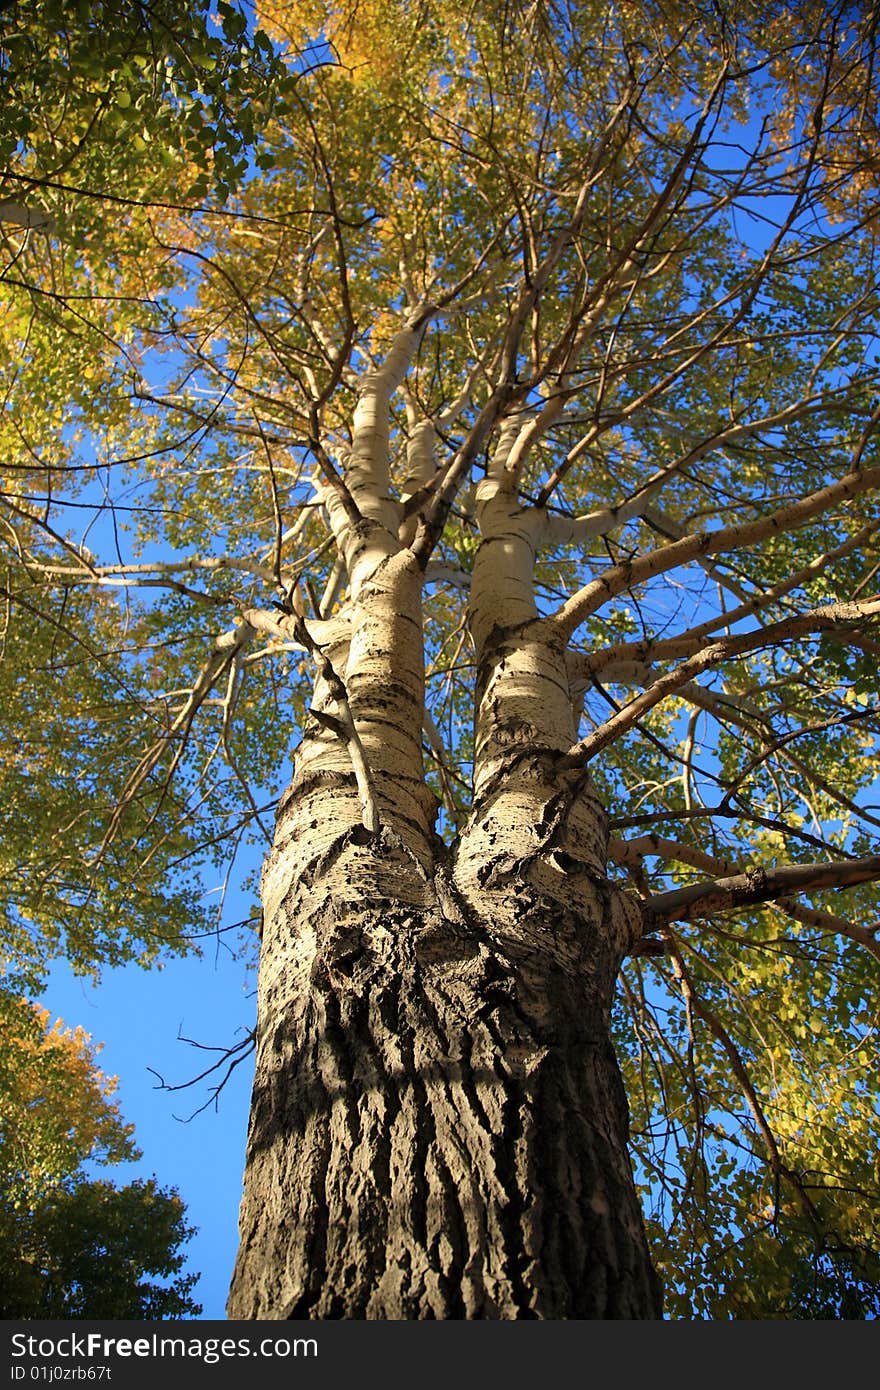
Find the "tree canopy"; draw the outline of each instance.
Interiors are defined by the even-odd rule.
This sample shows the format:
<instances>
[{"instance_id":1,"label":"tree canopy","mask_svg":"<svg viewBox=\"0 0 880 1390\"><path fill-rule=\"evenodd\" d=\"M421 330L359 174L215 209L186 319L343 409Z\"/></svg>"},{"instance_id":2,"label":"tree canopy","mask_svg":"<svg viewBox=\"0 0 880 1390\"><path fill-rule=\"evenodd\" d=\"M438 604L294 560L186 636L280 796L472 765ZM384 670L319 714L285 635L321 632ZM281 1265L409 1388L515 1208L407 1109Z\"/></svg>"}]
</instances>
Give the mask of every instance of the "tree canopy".
<instances>
[{"instance_id":1,"label":"tree canopy","mask_svg":"<svg viewBox=\"0 0 880 1390\"><path fill-rule=\"evenodd\" d=\"M327 652L344 646L353 598L380 547L409 546L424 571L426 781L439 802L438 834L451 842L471 805L475 760L484 791L506 752L485 717L492 691L475 690L475 657L494 632L544 620L565 653L580 726L566 766L588 770L611 819L611 876L641 904L649 929L619 977L614 1032L631 1111L631 1151L672 1317L874 1316L880 1288L876 973L878 961L877 710L878 140L876 19L869 4L645 3L261 4L250 20L223 2L215 25L200 2L174 23L159 6L60 6L37 0L4 9L0 60L22 94L1 130L0 245L4 255L2 532L4 578L3 967L33 987L60 952L81 969L188 948L203 932L231 926L212 896L270 836L272 814L304 727L347 743L369 832L376 813L371 768ZM535 827L535 845L564 879L550 824ZM315 669L337 697L335 716L311 700ZM112 41L98 63L88 36L110 16ZM506 555L501 599L492 548Z\"/></svg>"},{"instance_id":2,"label":"tree canopy","mask_svg":"<svg viewBox=\"0 0 880 1390\"><path fill-rule=\"evenodd\" d=\"M45 1010L13 995L0 989L0 1240L4 1252L0 1280L0 1316L8 1319L91 1317L156 1318L195 1315L201 1310L189 1295L197 1276L180 1274L184 1259L178 1248L193 1232L185 1225L183 1204L176 1192L161 1190L155 1180L136 1181L120 1188L87 1176L87 1165L108 1166L142 1157L113 1097L117 1080L100 1072L91 1040L82 1028L66 1029Z\"/></svg>"}]
</instances>

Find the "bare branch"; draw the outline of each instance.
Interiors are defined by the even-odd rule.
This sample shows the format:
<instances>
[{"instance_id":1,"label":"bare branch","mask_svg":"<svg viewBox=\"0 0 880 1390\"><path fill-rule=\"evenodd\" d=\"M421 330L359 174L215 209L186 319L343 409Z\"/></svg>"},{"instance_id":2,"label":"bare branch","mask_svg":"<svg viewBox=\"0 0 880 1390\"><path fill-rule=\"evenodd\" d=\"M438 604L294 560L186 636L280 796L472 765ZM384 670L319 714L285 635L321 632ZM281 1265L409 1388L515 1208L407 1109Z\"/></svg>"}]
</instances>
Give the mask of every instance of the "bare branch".
<instances>
[{"instance_id":1,"label":"bare branch","mask_svg":"<svg viewBox=\"0 0 880 1390\"><path fill-rule=\"evenodd\" d=\"M781 620L758 631L715 640L671 671L657 678L650 687L578 744L570 752L571 759L588 758L632 727L644 714L669 695L676 694L696 676L710 667L732 658L769 646L778 646L785 642L815 632L836 631L848 623L873 617L880 612L880 596L858 603L829 605L802 615Z\"/></svg>"},{"instance_id":2,"label":"bare branch","mask_svg":"<svg viewBox=\"0 0 880 1390\"><path fill-rule=\"evenodd\" d=\"M798 864L775 869L757 867L736 875L690 885L651 897L643 906L647 921L653 925L649 930L675 920L684 921L710 917L718 913L789 897L793 892L810 892L880 880L880 855L829 863Z\"/></svg>"},{"instance_id":3,"label":"bare branch","mask_svg":"<svg viewBox=\"0 0 880 1390\"><path fill-rule=\"evenodd\" d=\"M751 547L776 535L799 528L839 503L880 487L880 468L850 474L756 521L711 532L694 533L636 560L614 566L573 595L557 612L554 618L563 636L570 637L578 626L606 602L621 592L694 560Z\"/></svg>"}]
</instances>

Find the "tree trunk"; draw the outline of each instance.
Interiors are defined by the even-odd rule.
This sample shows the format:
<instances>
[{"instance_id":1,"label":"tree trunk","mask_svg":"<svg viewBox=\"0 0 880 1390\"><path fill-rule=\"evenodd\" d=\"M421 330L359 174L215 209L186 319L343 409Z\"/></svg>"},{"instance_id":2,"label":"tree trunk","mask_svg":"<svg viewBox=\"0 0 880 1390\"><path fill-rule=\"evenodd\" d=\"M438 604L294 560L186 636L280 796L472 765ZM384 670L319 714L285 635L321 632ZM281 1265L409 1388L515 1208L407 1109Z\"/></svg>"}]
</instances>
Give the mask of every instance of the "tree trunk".
<instances>
[{"instance_id":1,"label":"tree trunk","mask_svg":"<svg viewBox=\"0 0 880 1390\"><path fill-rule=\"evenodd\" d=\"M349 708L340 717L339 684L324 668L263 877L264 924L259 985L256 1068L240 1223L241 1243L228 1305L229 1317L244 1319L640 1318L660 1316L660 1289L649 1258L627 1150L627 1106L610 1039L611 1003L619 966L641 930L640 911L606 878L607 818L583 772L565 758L575 737L563 642L536 614L527 584L515 582L527 552L510 503L490 497L498 521L475 570L472 626L479 655L473 804L467 825L448 848L432 832L436 806L420 767L423 684L421 573L408 550L394 551L380 523L352 532L347 561L353 592L350 630L324 651L345 683ZM358 729L360 776L339 729Z\"/></svg>"},{"instance_id":2,"label":"tree trunk","mask_svg":"<svg viewBox=\"0 0 880 1390\"><path fill-rule=\"evenodd\" d=\"M454 870L426 874L399 836L385 827L374 837L355 824L341 835L315 872L291 883L265 927L261 971L259 1042L241 1220L241 1247L228 1306L232 1319L636 1318L660 1316L660 1291L649 1260L626 1146L627 1108L608 1032L611 997L621 956L631 939L628 914L600 879L579 886L594 902L591 918L533 887L520 865L499 871L505 882L467 892L467 866L491 864L477 850L487 831L465 833ZM282 813L268 882L315 804L295 794ZM340 787L324 790L339 812Z\"/></svg>"}]
</instances>

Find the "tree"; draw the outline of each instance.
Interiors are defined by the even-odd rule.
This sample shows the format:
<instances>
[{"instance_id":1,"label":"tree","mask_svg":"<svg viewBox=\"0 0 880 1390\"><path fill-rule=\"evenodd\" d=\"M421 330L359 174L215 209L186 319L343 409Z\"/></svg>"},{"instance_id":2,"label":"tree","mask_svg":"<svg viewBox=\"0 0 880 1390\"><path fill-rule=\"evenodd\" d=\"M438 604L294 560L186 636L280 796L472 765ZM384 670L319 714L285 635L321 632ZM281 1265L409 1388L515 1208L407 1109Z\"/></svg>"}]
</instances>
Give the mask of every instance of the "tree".
<instances>
[{"instance_id":1,"label":"tree","mask_svg":"<svg viewBox=\"0 0 880 1390\"><path fill-rule=\"evenodd\" d=\"M179 1274L184 1258L178 1248L192 1233L184 1221L184 1206L176 1192L161 1190L154 1180L136 1181L121 1188L86 1176L85 1164L109 1165L141 1157L132 1140L132 1127L123 1123L113 1096L117 1080L100 1072L89 1036L81 1029L65 1029L58 1020L49 1025L49 1012L0 989L0 1243L4 1252L0 1273L0 1316L9 1319L89 1317L152 1318L198 1315L200 1308L189 1295L197 1276ZM151 1273L163 1277L160 1284L144 1278Z\"/></svg>"},{"instance_id":2,"label":"tree","mask_svg":"<svg viewBox=\"0 0 880 1390\"><path fill-rule=\"evenodd\" d=\"M161 952L187 952L206 921L188 865L201 844L174 815L154 822L147 813L135 835L100 851L112 825L113 790L142 714L140 665L160 662L179 636L133 624L106 593L65 591L64 602L44 605L36 577L42 567L72 553L82 562L88 547L70 547L55 522L54 500L61 489L68 519L89 510L83 497L102 475L81 445L99 433L106 449L121 451L127 434L131 371L152 330L162 331L170 297L181 290L182 278L161 240L186 231L203 195L222 201L245 171L250 144L286 81L266 39L252 44L239 12L221 2L216 24L206 0L82 0L15 0L0 12L0 67L6 95L0 121L0 232L6 300L0 327L0 366L6 386L0 432L5 540L12 567L4 570L4 603L23 620L4 628L0 691L8 715L2 752L2 891L0 895L0 961L28 995L41 991L48 963L61 954L82 974L131 959L149 967ZM152 852L148 864L125 848L147 841ZM125 528L124 514L116 507L113 525Z\"/></svg>"},{"instance_id":3,"label":"tree","mask_svg":"<svg viewBox=\"0 0 880 1390\"><path fill-rule=\"evenodd\" d=\"M154 1320L198 1317L202 1310L190 1295L198 1276L180 1273L185 1258L179 1248L193 1233L185 1224L183 1203L176 1191L160 1189L154 1179L137 1180L118 1188L108 1181L77 1179L56 1187L25 1211L0 1202L0 1224L5 1258L0 1279L0 1317L19 1320L88 1318Z\"/></svg>"},{"instance_id":4,"label":"tree","mask_svg":"<svg viewBox=\"0 0 880 1390\"><path fill-rule=\"evenodd\" d=\"M705 1317L872 1316L879 1304L875 1003L878 857L874 852L877 454L877 35L871 6L644 3L273 4L257 16L291 79L263 128L238 192L214 210L159 219L152 185L119 238L118 275L147 264L142 291L81 313L81 339L109 364L99 428L58 461L32 448L7 488L10 642L27 613L44 651L60 629L84 653L84 681L111 669L124 696L101 703L101 790L65 872L76 923L93 897L137 896L142 877L162 896L180 859L237 850L277 815L263 874L256 1069L231 1317L413 1318L658 1317ZM36 335L102 286L109 266L19 225L16 300ZM67 530L74 467L99 518L86 541ZM193 894L167 908L177 932L193 931ZM45 305L55 256L67 277ZM133 548L107 523L131 517Z\"/></svg>"}]
</instances>

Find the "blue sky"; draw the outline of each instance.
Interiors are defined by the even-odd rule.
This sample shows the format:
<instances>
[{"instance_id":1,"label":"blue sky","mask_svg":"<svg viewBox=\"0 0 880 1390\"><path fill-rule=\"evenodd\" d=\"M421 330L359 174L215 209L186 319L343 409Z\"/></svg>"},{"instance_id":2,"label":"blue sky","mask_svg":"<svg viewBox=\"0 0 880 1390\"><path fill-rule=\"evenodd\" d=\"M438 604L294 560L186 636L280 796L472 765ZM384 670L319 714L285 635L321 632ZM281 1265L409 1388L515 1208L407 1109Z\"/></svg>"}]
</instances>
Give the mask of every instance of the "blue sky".
<instances>
[{"instance_id":1,"label":"blue sky","mask_svg":"<svg viewBox=\"0 0 880 1390\"><path fill-rule=\"evenodd\" d=\"M103 1072L120 1077L117 1097L124 1120L135 1124L135 1138L144 1155L140 1162L101 1169L99 1175L121 1186L137 1177L155 1176L163 1187L176 1187L187 1207L188 1222L199 1230L185 1248L188 1270L202 1275L192 1296L203 1305L203 1319L222 1319L237 1245L237 1223L253 1068L252 1054L236 1070L217 1101L188 1123L182 1122L210 1096L204 1085L175 1093L160 1089L150 1067L170 1084L184 1082L204 1069L215 1058L179 1040L179 1034L209 1046L226 1046L239 1040L253 1023L255 977L223 947L208 943L201 959L171 960L160 970L143 971L131 965L105 970L98 987L74 975L63 963L56 965L40 1003L70 1026L82 1025L103 1048L97 1060Z\"/></svg>"}]
</instances>

